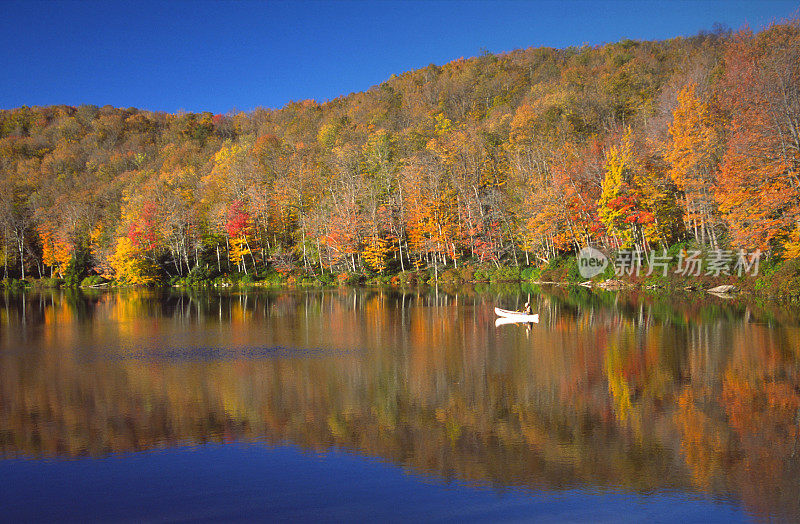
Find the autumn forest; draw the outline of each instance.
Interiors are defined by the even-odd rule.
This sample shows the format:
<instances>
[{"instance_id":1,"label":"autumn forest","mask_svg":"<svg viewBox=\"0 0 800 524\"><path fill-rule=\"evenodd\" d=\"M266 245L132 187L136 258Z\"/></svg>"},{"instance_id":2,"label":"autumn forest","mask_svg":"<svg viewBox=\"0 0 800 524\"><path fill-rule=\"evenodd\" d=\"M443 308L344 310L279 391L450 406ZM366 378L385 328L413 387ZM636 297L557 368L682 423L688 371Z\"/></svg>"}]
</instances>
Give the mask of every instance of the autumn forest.
<instances>
[{"instance_id":1,"label":"autumn forest","mask_svg":"<svg viewBox=\"0 0 800 524\"><path fill-rule=\"evenodd\" d=\"M793 19L758 31L726 29L663 41L622 41L595 47L541 48L480 56L394 75L381 85L322 103L309 100L289 103L285 107L224 114L152 112L130 108L83 106L24 107L0 111L0 268L5 283L28 279L57 279L69 285L105 281L127 284L173 283L217 278L346 281L356 275L385 278L425 271L435 274L460 267L536 267L590 245L608 251L635 248L647 253L680 243L707 249L760 249L770 261L796 261L800 256L800 21Z\"/></svg>"}]
</instances>

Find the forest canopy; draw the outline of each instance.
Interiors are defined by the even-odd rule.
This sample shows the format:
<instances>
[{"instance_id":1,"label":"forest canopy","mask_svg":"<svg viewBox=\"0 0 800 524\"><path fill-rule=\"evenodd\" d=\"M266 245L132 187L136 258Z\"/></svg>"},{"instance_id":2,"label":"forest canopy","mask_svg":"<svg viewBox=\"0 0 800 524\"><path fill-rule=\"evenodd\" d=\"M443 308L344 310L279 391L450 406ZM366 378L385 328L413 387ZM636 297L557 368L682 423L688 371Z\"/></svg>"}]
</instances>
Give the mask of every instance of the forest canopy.
<instances>
[{"instance_id":1,"label":"forest canopy","mask_svg":"<svg viewBox=\"0 0 800 524\"><path fill-rule=\"evenodd\" d=\"M800 258L800 23L794 18L757 32L724 30L654 42L627 40L600 46L528 49L464 59L399 74L370 89L321 103L310 100L293 102L280 109L225 114L152 112L129 108L82 106L25 107L0 111L0 249L3 277L58 276L69 280L96 273L126 284L148 284L199 272L307 274L402 271L465 262L535 265L588 245L609 250L636 248L646 252L687 240L712 249L759 249L775 259Z\"/></svg>"}]
</instances>

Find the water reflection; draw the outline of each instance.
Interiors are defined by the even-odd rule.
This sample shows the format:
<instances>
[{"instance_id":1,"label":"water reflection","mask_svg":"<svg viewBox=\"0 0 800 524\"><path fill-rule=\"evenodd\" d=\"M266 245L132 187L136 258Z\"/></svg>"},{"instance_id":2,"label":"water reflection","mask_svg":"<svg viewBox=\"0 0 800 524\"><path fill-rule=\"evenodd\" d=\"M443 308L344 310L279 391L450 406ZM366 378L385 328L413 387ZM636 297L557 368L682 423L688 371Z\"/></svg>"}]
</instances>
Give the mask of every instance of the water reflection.
<instances>
[{"instance_id":1,"label":"water reflection","mask_svg":"<svg viewBox=\"0 0 800 524\"><path fill-rule=\"evenodd\" d=\"M114 293L57 292L27 295L0 295L0 457L71 457L163 448L195 443L240 441L289 442L315 451L342 448L392 461L420 474L502 487L562 489L577 487L633 491L674 490L741 501L754 516L800 519L800 462L797 453L800 412L800 324L792 313L712 298L668 304L640 296L596 295L583 288L546 293L510 288L429 293L345 289L321 292L197 294L139 290ZM516 308L529 297L542 321L530 330L517 326L494 326L494 306Z\"/></svg>"}]
</instances>

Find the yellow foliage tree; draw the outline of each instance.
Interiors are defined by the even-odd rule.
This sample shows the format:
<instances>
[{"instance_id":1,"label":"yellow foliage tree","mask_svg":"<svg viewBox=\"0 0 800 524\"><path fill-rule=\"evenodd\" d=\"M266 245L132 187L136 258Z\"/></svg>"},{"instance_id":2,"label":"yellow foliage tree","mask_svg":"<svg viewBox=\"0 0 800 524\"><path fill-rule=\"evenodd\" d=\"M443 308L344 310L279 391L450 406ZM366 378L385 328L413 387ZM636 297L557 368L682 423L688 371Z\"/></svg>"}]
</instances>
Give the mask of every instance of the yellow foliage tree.
<instances>
[{"instance_id":1,"label":"yellow foliage tree","mask_svg":"<svg viewBox=\"0 0 800 524\"><path fill-rule=\"evenodd\" d=\"M636 222L630 219L638 209L638 196L632 184L637 167L630 142L626 138L621 145L611 147L606 154L606 173L602 185L602 193L598 205L598 213L601 220L611 235L621 242L623 247L631 247L638 239Z\"/></svg>"},{"instance_id":2,"label":"yellow foliage tree","mask_svg":"<svg viewBox=\"0 0 800 524\"><path fill-rule=\"evenodd\" d=\"M245 256L251 255L251 250L244 234L231 238L230 243L229 257L231 262L235 263L247 273L247 268Z\"/></svg>"},{"instance_id":3,"label":"yellow foliage tree","mask_svg":"<svg viewBox=\"0 0 800 524\"><path fill-rule=\"evenodd\" d=\"M373 235L365 239L364 244L364 248L362 256L367 265L379 273L383 273L387 266L386 258L391 250L389 242L385 239L377 235Z\"/></svg>"},{"instance_id":4,"label":"yellow foliage tree","mask_svg":"<svg viewBox=\"0 0 800 524\"><path fill-rule=\"evenodd\" d=\"M623 138L619 146L612 146L606 153L605 177L601 185L602 191L598 204L598 215L610 234L620 243L621 247L639 247L646 252L650 243L657 241L664 243L675 233L670 225L677 223L677 207L673 189L663 172L655 166L644 161L636 155L636 147L629 132Z\"/></svg>"},{"instance_id":5,"label":"yellow foliage tree","mask_svg":"<svg viewBox=\"0 0 800 524\"><path fill-rule=\"evenodd\" d=\"M790 233L784 244L784 254L785 258L789 259L796 258L800 258L800 223L798 223L797 227Z\"/></svg>"},{"instance_id":6,"label":"yellow foliage tree","mask_svg":"<svg viewBox=\"0 0 800 524\"><path fill-rule=\"evenodd\" d=\"M127 237L121 237L117 241L115 250L109 260L111 266L115 274L116 279L127 284L136 285L145 285L154 283L156 281L157 269L154 263L145 257L143 251L138 247Z\"/></svg>"}]
</instances>

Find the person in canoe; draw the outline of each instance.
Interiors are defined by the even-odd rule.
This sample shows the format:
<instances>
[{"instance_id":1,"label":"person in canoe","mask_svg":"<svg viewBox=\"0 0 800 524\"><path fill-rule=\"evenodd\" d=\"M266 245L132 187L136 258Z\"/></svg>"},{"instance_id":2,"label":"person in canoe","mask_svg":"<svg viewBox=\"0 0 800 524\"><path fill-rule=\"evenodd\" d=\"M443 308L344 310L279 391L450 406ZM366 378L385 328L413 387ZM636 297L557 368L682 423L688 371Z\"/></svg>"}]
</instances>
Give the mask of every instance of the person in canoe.
<instances>
[{"instance_id":1,"label":"person in canoe","mask_svg":"<svg viewBox=\"0 0 800 524\"><path fill-rule=\"evenodd\" d=\"M531 313L531 307L529 303L530 302L526 302L522 311L523 314L530 315Z\"/></svg>"}]
</instances>

